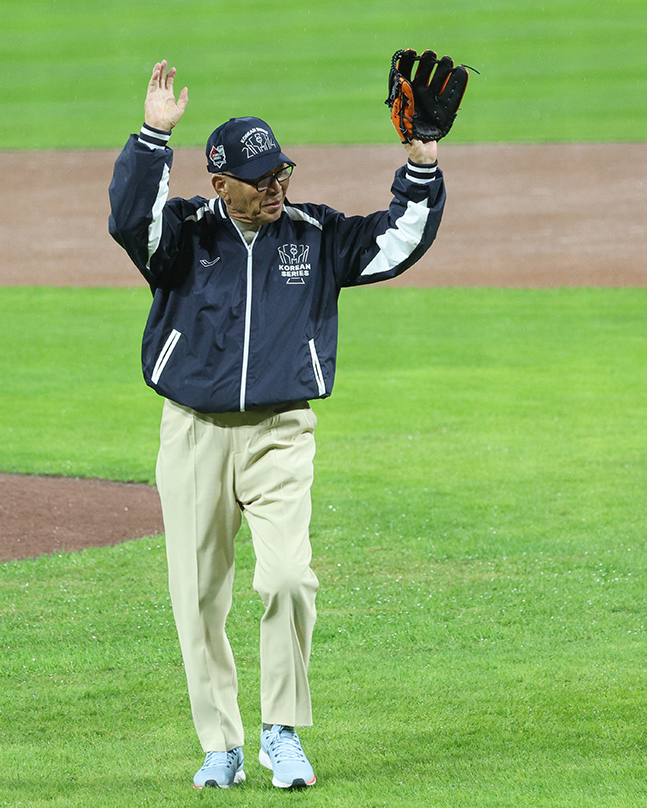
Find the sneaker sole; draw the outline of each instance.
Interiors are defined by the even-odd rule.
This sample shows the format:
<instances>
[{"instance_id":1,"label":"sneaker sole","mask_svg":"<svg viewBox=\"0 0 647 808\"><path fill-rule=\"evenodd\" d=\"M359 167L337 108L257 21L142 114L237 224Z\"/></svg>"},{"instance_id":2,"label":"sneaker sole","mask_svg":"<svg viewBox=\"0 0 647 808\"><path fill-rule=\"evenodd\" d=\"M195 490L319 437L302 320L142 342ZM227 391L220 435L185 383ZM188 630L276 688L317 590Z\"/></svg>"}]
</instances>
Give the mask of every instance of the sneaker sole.
<instances>
[{"instance_id":1,"label":"sneaker sole","mask_svg":"<svg viewBox=\"0 0 647 808\"><path fill-rule=\"evenodd\" d=\"M276 787L284 789L299 790L312 786L316 783L316 778L314 775L311 781L307 782L300 778L296 779L290 783L282 782L273 775L272 784ZM262 749L259 752L259 761L261 765L273 772L273 769L269 755Z\"/></svg>"},{"instance_id":2,"label":"sneaker sole","mask_svg":"<svg viewBox=\"0 0 647 808\"><path fill-rule=\"evenodd\" d=\"M245 772L241 770L236 773L232 784L228 785L227 784L223 785L218 784L215 780L210 780L205 783L204 786L193 784L194 788L201 789L205 787L218 787L223 789L227 789L246 780Z\"/></svg>"}]
</instances>

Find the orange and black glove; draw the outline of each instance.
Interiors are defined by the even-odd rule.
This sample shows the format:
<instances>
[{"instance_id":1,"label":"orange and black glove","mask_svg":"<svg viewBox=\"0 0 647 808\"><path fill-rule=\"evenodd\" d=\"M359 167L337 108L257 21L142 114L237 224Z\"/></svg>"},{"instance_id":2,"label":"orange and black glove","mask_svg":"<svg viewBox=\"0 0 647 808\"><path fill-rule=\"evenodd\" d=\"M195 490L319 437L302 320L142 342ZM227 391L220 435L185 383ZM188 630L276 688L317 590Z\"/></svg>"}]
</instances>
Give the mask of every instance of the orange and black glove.
<instances>
[{"instance_id":1,"label":"orange and black glove","mask_svg":"<svg viewBox=\"0 0 647 808\"><path fill-rule=\"evenodd\" d=\"M446 55L439 59L433 50L425 50L419 57L414 49L398 50L393 56L389 78L389 96L385 103L390 107L392 122L402 141L407 143L414 139L425 141L436 141L446 136L452 127L467 86L469 74L466 65L454 66L453 60ZM414 77L412 72L417 61L419 63Z\"/></svg>"}]
</instances>

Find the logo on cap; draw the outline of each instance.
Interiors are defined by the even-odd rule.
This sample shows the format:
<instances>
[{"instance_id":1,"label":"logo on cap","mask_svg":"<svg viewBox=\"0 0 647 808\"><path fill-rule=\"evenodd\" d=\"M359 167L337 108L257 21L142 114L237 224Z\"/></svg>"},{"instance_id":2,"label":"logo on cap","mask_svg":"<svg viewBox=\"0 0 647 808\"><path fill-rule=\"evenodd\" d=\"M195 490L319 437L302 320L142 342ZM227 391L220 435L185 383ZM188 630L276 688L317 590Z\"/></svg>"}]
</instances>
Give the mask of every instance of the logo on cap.
<instances>
[{"instance_id":1,"label":"logo on cap","mask_svg":"<svg viewBox=\"0 0 647 808\"><path fill-rule=\"evenodd\" d=\"M226 162L225 150L223 145L212 146L209 156L210 159L216 168L221 168Z\"/></svg>"},{"instance_id":2,"label":"logo on cap","mask_svg":"<svg viewBox=\"0 0 647 808\"><path fill-rule=\"evenodd\" d=\"M275 141L267 130L261 128L255 127L244 134L241 139L241 143L247 159L250 159L262 153L279 149Z\"/></svg>"}]
</instances>

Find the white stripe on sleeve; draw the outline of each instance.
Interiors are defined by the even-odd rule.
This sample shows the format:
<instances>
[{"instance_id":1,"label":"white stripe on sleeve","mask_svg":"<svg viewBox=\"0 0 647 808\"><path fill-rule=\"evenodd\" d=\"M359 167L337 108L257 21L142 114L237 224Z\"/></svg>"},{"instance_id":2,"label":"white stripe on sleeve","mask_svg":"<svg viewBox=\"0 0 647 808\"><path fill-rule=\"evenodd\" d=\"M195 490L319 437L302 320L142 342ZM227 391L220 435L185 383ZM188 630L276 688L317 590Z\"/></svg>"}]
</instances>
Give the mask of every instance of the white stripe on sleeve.
<instances>
[{"instance_id":1,"label":"white stripe on sleeve","mask_svg":"<svg viewBox=\"0 0 647 808\"><path fill-rule=\"evenodd\" d=\"M321 222L305 213L304 211L291 206L285 206L285 210L291 220L296 221L303 221L308 223L321 230L323 230L323 226Z\"/></svg>"},{"instance_id":2,"label":"white stripe on sleeve","mask_svg":"<svg viewBox=\"0 0 647 808\"><path fill-rule=\"evenodd\" d=\"M163 219L162 212L167 200L169 192L170 170L168 165L165 164L162 176L159 183L157 196L152 209L152 220L148 230L148 257L147 268L150 268L150 260L158 248L161 240Z\"/></svg>"},{"instance_id":3,"label":"white stripe on sleeve","mask_svg":"<svg viewBox=\"0 0 647 808\"><path fill-rule=\"evenodd\" d=\"M377 237L376 242L380 249L377 254L362 272L360 276L369 276L389 271L407 259L422 240L430 209L424 204L408 201L406 212L398 219L394 228L390 228L383 234Z\"/></svg>"}]
</instances>

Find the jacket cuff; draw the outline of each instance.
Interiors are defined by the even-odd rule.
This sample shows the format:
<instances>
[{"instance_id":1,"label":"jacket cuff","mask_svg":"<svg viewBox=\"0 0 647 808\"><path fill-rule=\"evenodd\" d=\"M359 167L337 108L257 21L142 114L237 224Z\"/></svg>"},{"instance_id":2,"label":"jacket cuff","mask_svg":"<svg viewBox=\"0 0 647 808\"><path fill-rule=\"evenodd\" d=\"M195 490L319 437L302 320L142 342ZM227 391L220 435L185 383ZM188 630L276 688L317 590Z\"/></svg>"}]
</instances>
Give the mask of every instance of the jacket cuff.
<instances>
[{"instance_id":1,"label":"jacket cuff","mask_svg":"<svg viewBox=\"0 0 647 808\"><path fill-rule=\"evenodd\" d=\"M438 164L438 160L431 164L419 164L409 160L406 167L406 179L418 184L429 184L437 178Z\"/></svg>"},{"instance_id":2,"label":"jacket cuff","mask_svg":"<svg viewBox=\"0 0 647 808\"><path fill-rule=\"evenodd\" d=\"M143 143L152 149L166 148L172 132L154 128L144 123L142 126L138 137L139 141Z\"/></svg>"}]
</instances>

